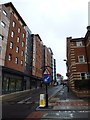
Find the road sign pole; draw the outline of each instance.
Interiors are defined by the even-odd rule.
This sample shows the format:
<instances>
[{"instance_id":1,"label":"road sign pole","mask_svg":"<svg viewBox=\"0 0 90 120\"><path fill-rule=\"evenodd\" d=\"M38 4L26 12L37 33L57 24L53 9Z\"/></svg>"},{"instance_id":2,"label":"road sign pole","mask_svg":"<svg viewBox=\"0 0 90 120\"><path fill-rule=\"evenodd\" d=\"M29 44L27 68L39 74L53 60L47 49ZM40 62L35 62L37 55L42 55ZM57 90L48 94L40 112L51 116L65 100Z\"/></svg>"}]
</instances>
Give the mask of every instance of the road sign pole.
<instances>
[{"instance_id":1,"label":"road sign pole","mask_svg":"<svg viewBox=\"0 0 90 120\"><path fill-rule=\"evenodd\" d=\"M43 78L44 82L46 86L46 106L44 107L48 107L48 84L49 84L51 80L50 79L50 73L48 69L46 69L45 71L44 69ZM50 67L48 66L43 66L46 67Z\"/></svg>"},{"instance_id":2,"label":"road sign pole","mask_svg":"<svg viewBox=\"0 0 90 120\"><path fill-rule=\"evenodd\" d=\"M48 88L47 87L48 87L46 83L46 106L47 108L48 106Z\"/></svg>"}]
</instances>

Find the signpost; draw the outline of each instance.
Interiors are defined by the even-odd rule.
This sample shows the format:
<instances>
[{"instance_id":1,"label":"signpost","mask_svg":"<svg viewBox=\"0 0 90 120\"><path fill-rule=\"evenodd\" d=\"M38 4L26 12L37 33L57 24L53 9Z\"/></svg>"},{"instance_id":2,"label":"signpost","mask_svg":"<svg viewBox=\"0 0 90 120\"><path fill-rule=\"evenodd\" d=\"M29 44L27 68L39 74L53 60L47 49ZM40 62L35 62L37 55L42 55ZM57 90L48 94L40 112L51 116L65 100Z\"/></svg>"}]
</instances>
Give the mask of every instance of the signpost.
<instances>
[{"instance_id":1,"label":"signpost","mask_svg":"<svg viewBox=\"0 0 90 120\"><path fill-rule=\"evenodd\" d=\"M46 107L48 107L48 92L47 85L51 82L50 77L50 71L49 73L48 69L45 69L44 73L43 74L43 81L46 85Z\"/></svg>"}]
</instances>

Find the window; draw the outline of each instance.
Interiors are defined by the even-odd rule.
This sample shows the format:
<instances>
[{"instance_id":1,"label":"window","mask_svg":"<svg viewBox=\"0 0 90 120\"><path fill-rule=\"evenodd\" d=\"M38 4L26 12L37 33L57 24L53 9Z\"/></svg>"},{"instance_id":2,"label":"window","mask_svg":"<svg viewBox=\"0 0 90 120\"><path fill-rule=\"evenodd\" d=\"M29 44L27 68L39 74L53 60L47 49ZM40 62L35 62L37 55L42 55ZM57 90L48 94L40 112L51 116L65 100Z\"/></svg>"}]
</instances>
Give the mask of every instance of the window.
<instances>
[{"instance_id":1,"label":"window","mask_svg":"<svg viewBox=\"0 0 90 120\"><path fill-rule=\"evenodd\" d=\"M0 40L3 40L3 36L1 34L0 36Z\"/></svg>"},{"instance_id":2,"label":"window","mask_svg":"<svg viewBox=\"0 0 90 120\"><path fill-rule=\"evenodd\" d=\"M18 54L19 50L19 47L16 47L16 51Z\"/></svg>"},{"instance_id":3,"label":"window","mask_svg":"<svg viewBox=\"0 0 90 120\"><path fill-rule=\"evenodd\" d=\"M21 65L23 65L23 61L21 59Z\"/></svg>"},{"instance_id":4,"label":"window","mask_svg":"<svg viewBox=\"0 0 90 120\"><path fill-rule=\"evenodd\" d=\"M13 47L13 42L10 42L10 49L14 48Z\"/></svg>"},{"instance_id":5,"label":"window","mask_svg":"<svg viewBox=\"0 0 90 120\"><path fill-rule=\"evenodd\" d=\"M24 47L24 42L22 42L22 47Z\"/></svg>"},{"instance_id":6,"label":"window","mask_svg":"<svg viewBox=\"0 0 90 120\"><path fill-rule=\"evenodd\" d=\"M12 30L11 35L11 37L14 37L14 32Z\"/></svg>"},{"instance_id":7,"label":"window","mask_svg":"<svg viewBox=\"0 0 90 120\"><path fill-rule=\"evenodd\" d=\"M13 55L9 54L8 59L10 62L12 60L12 56Z\"/></svg>"},{"instance_id":8,"label":"window","mask_svg":"<svg viewBox=\"0 0 90 120\"><path fill-rule=\"evenodd\" d=\"M21 56L24 56L24 51L21 51Z\"/></svg>"},{"instance_id":9,"label":"window","mask_svg":"<svg viewBox=\"0 0 90 120\"><path fill-rule=\"evenodd\" d=\"M81 41L76 43L77 45L77 47L83 46L82 42Z\"/></svg>"},{"instance_id":10,"label":"window","mask_svg":"<svg viewBox=\"0 0 90 120\"><path fill-rule=\"evenodd\" d=\"M2 27L4 27L4 29L6 25L2 20L1 23Z\"/></svg>"},{"instance_id":11,"label":"window","mask_svg":"<svg viewBox=\"0 0 90 120\"><path fill-rule=\"evenodd\" d=\"M78 60L80 63L85 62L85 59L83 55L82 56L78 56Z\"/></svg>"},{"instance_id":12,"label":"window","mask_svg":"<svg viewBox=\"0 0 90 120\"><path fill-rule=\"evenodd\" d=\"M23 32L23 37L24 39L25 35Z\"/></svg>"},{"instance_id":13,"label":"window","mask_svg":"<svg viewBox=\"0 0 90 120\"><path fill-rule=\"evenodd\" d=\"M81 78L82 80L87 78L87 74L85 73L81 73Z\"/></svg>"},{"instance_id":14,"label":"window","mask_svg":"<svg viewBox=\"0 0 90 120\"><path fill-rule=\"evenodd\" d=\"M6 17L7 15L7 14L5 10L3 10L3 13Z\"/></svg>"},{"instance_id":15,"label":"window","mask_svg":"<svg viewBox=\"0 0 90 120\"><path fill-rule=\"evenodd\" d=\"M20 43L20 39L21 38L17 37L17 42Z\"/></svg>"},{"instance_id":16,"label":"window","mask_svg":"<svg viewBox=\"0 0 90 120\"><path fill-rule=\"evenodd\" d=\"M18 64L18 58L16 56L15 61L15 63Z\"/></svg>"},{"instance_id":17,"label":"window","mask_svg":"<svg viewBox=\"0 0 90 120\"><path fill-rule=\"evenodd\" d=\"M16 24L13 20L13 24L12 22L14 28Z\"/></svg>"},{"instance_id":18,"label":"window","mask_svg":"<svg viewBox=\"0 0 90 120\"><path fill-rule=\"evenodd\" d=\"M18 33L22 32L21 31L20 27L19 29L18 27Z\"/></svg>"}]
</instances>

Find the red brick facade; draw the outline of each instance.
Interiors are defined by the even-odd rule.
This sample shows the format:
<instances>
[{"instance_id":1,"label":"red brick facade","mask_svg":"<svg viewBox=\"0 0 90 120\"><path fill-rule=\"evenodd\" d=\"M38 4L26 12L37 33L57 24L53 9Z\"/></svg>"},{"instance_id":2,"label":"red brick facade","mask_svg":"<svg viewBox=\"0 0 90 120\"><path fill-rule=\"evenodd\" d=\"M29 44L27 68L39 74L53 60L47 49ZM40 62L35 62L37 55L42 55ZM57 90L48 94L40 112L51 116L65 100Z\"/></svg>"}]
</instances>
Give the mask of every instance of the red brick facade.
<instances>
[{"instance_id":1,"label":"red brick facade","mask_svg":"<svg viewBox=\"0 0 90 120\"><path fill-rule=\"evenodd\" d=\"M31 54L32 58L31 56L31 64L32 68L31 75L37 76L38 77L42 77L42 68L41 70L42 64L42 56L43 58L42 53L42 41L39 35L37 34L35 35L34 34L30 35L32 36L31 40L32 38L31 43L32 47Z\"/></svg>"},{"instance_id":2,"label":"red brick facade","mask_svg":"<svg viewBox=\"0 0 90 120\"><path fill-rule=\"evenodd\" d=\"M69 82L69 85L72 90L73 91L77 91L77 89L86 89L86 86L80 87L81 85L79 87L80 82L82 82L84 80L88 80L90 79L88 75L89 73L90 75L90 30L88 29L86 34L85 37L81 38L76 38L72 39L72 37L68 37L67 40L67 74ZM88 90L88 85L87 88Z\"/></svg>"},{"instance_id":3,"label":"red brick facade","mask_svg":"<svg viewBox=\"0 0 90 120\"><path fill-rule=\"evenodd\" d=\"M26 40L26 33L24 27L20 25L20 24L16 18L15 18L13 14L11 14L10 21L11 19L10 24L9 31L7 43L6 56L5 66L19 71L24 72L24 64L25 56L25 52L24 53L22 57L21 53L23 51L25 51L25 44ZM10 53L11 57L11 60L10 61L8 60L9 56ZM15 60L16 56L18 60L16 64L15 61ZM13 22L15 22L15 26L13 28ZM10 43L12 43L12 48L10 48ZM18 33L18 29L20 28L20 33ZM13 37L11 36L13 31L14 34ZM18 52L16 52L16 48L18 47ZM22 48L22 41L24 44ZM19 43L17 40L19 37ZM24 33L24 37L23 39L23 35ZM22 64L21 62L22 60Z\"/></svg>"}]
</instances>

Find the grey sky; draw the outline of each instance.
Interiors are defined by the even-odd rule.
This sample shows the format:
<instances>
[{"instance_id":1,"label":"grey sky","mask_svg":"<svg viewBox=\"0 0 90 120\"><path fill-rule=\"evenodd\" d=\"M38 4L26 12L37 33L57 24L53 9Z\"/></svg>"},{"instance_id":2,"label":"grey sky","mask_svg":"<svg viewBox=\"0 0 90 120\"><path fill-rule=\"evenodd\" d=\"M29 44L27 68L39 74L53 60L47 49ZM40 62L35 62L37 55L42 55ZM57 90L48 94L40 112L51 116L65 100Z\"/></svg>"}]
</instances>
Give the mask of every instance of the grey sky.
<instances>
[{"instance_id":1,"label":"grey sky","mask_svg":"<svg viewBox=\"0 0 90 120\"><path fill-rule=\"evenodd\" d=\"M71 36L74 38L80 37L84 37L86 33L86 28L88 25L88 1L90 0L21 0L2 0L1 4L2 3L8 2L12 2L17 10L20 14L26 23L29 28L31 29L32 33L34 33L39 34L44 44L52 49L54 54L54 58L56 59L57 73L61 73L66 79L66 66L64 61L62 60L65 59L66 59L66 37L70 37Z\"/></svg>"}]
</instances>

